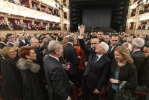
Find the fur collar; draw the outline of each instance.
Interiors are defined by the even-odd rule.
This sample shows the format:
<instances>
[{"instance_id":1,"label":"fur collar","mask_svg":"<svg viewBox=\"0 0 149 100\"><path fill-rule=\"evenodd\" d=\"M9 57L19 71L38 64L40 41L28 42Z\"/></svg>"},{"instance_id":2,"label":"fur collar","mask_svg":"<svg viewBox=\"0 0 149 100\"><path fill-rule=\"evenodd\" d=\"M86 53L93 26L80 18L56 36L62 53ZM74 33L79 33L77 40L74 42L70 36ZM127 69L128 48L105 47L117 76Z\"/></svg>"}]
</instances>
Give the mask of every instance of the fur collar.
<instances>
[{"instance_id":1,"label":"fur collar","mask_svg":"<svg viewBox=\"0 0 149 100\"><path fill-rule=\"evenodd\" d=\"M17 65L18 69L23 70L21 71L26 70L28 69L34 73L38 73L39 69L40 71L40 66L38 64L34 63L22 58L20 58L17 63Z\"/></svg>"}]
</instances>

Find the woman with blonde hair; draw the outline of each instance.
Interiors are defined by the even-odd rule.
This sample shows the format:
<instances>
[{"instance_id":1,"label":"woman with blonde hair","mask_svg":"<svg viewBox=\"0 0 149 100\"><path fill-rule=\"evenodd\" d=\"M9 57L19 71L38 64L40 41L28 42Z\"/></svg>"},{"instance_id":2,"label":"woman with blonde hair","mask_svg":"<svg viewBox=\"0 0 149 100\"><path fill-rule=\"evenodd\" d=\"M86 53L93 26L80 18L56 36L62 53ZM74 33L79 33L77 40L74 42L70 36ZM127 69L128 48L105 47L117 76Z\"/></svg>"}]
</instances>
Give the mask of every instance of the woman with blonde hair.
<instances>
[{"instance_id":1,"label":"woman with blonde hair","mask_svg":"<svg viewBox=\"0 0 149 100\"><path fill-rule=\"evenodd\" d=\"M130 53L128 49L124 46L120 46L116 47L116 48L114 52L115 58L112 62L111 60L111 72L110 76L111 78L109 79L110 83L108 94L108 100L114 100L114 98L115 94L122 82L126 82L124 86L125 88L123 89L128 89L132 92L134 92L135 89L137 85L137 71L135 65L134 66L133 61L130 55Z\"/></svg>"},{"instance_id":2,"label":"woman with blonde hair","mask_svg":"<svg viewBox=\"0 0 149 100\"><path fill-rule=\"evenodd\" d=\"M17 53L16 54L16 49L12 47L5 47L2 49L1 56L4 58L1 63L2 79L2 92L3 100L19 100L23 99L23 89L22 80L21 71L17 68L16 64L16 60L15 60Z\"/></svg>"}]
</instances>

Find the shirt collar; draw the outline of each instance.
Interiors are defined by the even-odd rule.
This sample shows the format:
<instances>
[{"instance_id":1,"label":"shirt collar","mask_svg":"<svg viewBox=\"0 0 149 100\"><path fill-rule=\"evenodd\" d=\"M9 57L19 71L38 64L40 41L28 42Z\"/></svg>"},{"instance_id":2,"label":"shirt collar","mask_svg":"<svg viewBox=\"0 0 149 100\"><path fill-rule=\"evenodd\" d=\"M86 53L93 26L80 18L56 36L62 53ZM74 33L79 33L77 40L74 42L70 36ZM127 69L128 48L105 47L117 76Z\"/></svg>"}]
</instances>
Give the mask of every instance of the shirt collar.
<instances>
[{"instance_id":1,"label":"shirt collar","mask_svg":"<svg viewBox=\"0 0 149 100\"><path fill-rule=\"evenodd\" d=\"M53 56L49 54L49 57L50 55L53 59L54 58L59 61L59 59L58 58Z\"/></svg>"},{"instance_id":2,"label":"shirt collar","mask_svg":"<svg viewBox=\"0 0 149 100\"><path fill-rule=\"evenodd\" d=\"M73 47L73 43L69 42L67 43L71 44Z\"/></svg>"},{"instance_id":3,"label":"shirt collar","mask_svg":"<svg viewBox=\"0 0 149 100\"><path fill-rule=\"evenodd\" d=\"M140 51L140 49L137 49L133 51L133 53L137 51Z\"/></svg>"},{"instance_id":4,"label":"shirt collar","mask_svg":"<svg viewBox=\"0 0 149 100\"><path fill-rule=\"evenodd\" d=\"M100 55L96 54L98 57L97 61L100 59L103 54Z\"/></svg>"}]
</instances>

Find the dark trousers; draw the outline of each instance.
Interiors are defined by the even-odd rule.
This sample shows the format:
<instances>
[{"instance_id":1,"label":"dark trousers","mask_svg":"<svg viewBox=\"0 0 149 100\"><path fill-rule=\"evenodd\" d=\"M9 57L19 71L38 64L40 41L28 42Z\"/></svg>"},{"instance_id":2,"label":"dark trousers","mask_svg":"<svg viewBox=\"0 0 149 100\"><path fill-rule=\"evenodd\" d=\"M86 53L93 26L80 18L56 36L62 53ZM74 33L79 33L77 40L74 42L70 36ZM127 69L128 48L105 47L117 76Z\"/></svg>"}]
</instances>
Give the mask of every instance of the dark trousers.
<instances>
[{"instance_id":1,"label":"dark trousers","mask_svg":"<svg viewBox=\"0 0 149 100\"><path fill-rule=\"evenodd\" d=\"M83 82L82 95L82 97L83 95L82 100L90 100L90 98L93 100L99 100L99 94L97 94L93 93L94 90L93 89L89 89L87 86L87 81L85 79Z\"/></svg>"},{"instance_id":2,"label":"dark trousers","mask_svg":"<svg viewBox=\"0 0 149 100\"><path fill-rule=\"evenodd\" d=\"M116 91L112 88L110 87L108 91L108 99L106 100L114 100L114 98Z\"/></svg>"}]
</instances>

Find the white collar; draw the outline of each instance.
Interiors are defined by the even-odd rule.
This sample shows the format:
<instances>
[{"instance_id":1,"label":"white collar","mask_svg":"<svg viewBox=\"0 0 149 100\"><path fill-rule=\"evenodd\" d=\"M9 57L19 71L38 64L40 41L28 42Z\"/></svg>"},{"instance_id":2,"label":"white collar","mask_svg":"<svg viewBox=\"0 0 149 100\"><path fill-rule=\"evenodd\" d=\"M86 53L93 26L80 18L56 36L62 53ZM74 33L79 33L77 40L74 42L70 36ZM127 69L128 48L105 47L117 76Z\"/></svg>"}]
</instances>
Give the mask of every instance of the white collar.
<instances>
[{"instance_id":1,"label":"white collar","mask_svg":"<svg viewBox=\"0 0 149 100\"><path fill-rule=\"evenodd\" d=\"M59 59L58 58L53 56L49 54L49 57L50 55L53 59L54 58L59 61Z\"/></svg>"},{"instance_id":2,"label":"white collar","mask_svg":"<svg viewBox=\"0 0 149 100\"><path fill-rule=\"evenodd\" d=\"M132 52L133 53L137 51L140 51L140 49L137 49Z\"/></svg>"},{"instance_id":3,"label":"white collar","mask_svg":"<svg viewBox=\"0 0 149 100\"><path fill-rule=\"evenodd\" d=\"M67 43L71 44L73 47L73 43L69 42Z\"/></svg>"},{"instance_id":4,"label":"white collar","mask_svg":"<svg viewBox=\"0 0 149 100\"><path fill-rule=\"evenodd\" d=\"M100 55L96 54L98 57L97 61L100 59L103 54Z\"/></svg>"}]
</instances>

